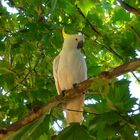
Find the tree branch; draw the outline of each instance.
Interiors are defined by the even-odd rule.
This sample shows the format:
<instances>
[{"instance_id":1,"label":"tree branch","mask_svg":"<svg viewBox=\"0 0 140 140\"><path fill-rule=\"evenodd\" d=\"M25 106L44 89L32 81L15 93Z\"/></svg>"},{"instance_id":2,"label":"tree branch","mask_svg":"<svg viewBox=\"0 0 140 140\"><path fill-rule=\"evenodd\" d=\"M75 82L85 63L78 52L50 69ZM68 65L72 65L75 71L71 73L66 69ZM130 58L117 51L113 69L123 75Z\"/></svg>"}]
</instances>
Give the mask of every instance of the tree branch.
<instances>
[{"instance_id":1,"label":"tree branch","mask_svg":"<svg viewBox=\"0 0 140 140\"><path fill-rule=\"evenodd\" d=\"M136 16L140 16L140 10L134 8L128 4L121 0L117 0L122 7L126 10L136 15Z\"/></svg>"},{"instance_id":2,"label":"tree branch","mask_svg":"<svg viewBox=\"0 0 140 140\"><path fill-rule=\"evenodd\" d=\"M134 60L132 60L129 62L121 65L111 70L106 72L101 72L103 73L99 74L99 77L109 79L113 79L111 78L116 77L122 75L126 73L135 71L136 69L140 67L140 58Z\"/></svg>"},{"instance_id":3,"label":"tree branch","mask_svg":"<svg viewBox=\"0 0 140 140\"><path fill-rule=\"evenodd\" d=\"M140 40L140 35L133 26L131 26L129 27L134 34L135 36L138 40L139 42Z\"/></svg>"},{"instance_id":4,"label":"tree branch","mask_svg":"<svg viewBox=\"0 0 140 140\"><path fill-rule=\"evenodd\" d=\"M96 78L89 78L89 79L82 82L75 87L75 88L65 91L65 96L61 95L56 96L53 98L46 104L41 107L36 109L36 108L34 109L22 118L16 122L4 129L0 130L0 138L2 135L6 135L8 132L15 131L16 131L22 127L38 119L43 115L46 114L53 108L60 104L70 100L77 97L77 96L81 96L81 93L89 88L90 88L91 84L94 83L94 79ZM101 74L97 75L96 79L97 78L102 79L111 79L124 74L128 72L130 72L134 71L138 68L140 67L140 58L138 59L136 59L129 62L121 65L109 71L102 72ZM95 94L94 91L93 94Z\"/></svg>"}]
</instances>

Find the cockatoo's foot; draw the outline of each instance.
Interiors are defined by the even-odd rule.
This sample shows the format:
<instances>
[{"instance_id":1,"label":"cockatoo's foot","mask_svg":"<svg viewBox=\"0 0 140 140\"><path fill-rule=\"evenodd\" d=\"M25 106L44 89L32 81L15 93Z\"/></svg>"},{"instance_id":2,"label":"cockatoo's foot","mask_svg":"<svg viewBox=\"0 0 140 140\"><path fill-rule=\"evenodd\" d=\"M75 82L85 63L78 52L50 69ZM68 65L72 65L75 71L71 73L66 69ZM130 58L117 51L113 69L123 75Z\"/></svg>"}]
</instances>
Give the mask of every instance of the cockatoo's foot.
<instances>
[{"instance_id":1,"label":"cockatoo's foot","mask_svg":"<svg viewBox=\"0 0 140 140\"><path fill-rule=\"evenodd\" d=\"M76 88L78 84L76 83L74 83L73 86L73 88Z\"/></svg>"},{"instance_id":2,"label":"cockatoo's foot","mask_svg":"<svg viewBox=\"0 0 140 140\"><path fill-rule=\"evenodd\" d=\"M62 90L61 95L62 93L63 98L65 95L65 91L67 90Z\"/></svg>"},{"instance_id":3,"label":"cockatoo's foot","mask_svg":"<svg viewBox=\"0 0 140 140\"><path fill-rule=\"evenodd\" d=\"M73 83L73 88L76 88L78 84L79 83L75 83L74 85ZM80 93L85 94L87 93L84 91Z\"/></svg>"},{"instance_id":4,"label":"cockatoo's foot","mask_svg":"<svg viewBox=\"0 0 140 140\"><path fill-rule=\"evenodd\" d=\"M85 90L84 92L83 90L82 94L86 94Z\"/></svg>"}]
</instances>

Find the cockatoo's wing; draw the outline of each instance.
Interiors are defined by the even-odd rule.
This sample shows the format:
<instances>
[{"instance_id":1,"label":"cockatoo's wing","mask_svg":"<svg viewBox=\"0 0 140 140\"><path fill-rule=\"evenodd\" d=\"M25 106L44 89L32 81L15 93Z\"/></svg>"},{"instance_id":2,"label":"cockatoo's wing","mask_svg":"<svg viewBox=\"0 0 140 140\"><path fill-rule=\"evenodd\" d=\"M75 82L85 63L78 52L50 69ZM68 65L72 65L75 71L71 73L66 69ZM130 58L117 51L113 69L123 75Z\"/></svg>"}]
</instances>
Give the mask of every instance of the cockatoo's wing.
<instances>
[{"instance_id":1,"label":"cockatoo's wing","mask_svg":"<svg viewBox=\"0 0 140 140\"><path fill-rule=\"evenodd\" d=\"M60 88L58 77L57 75L59 62L60 58L60 55L57 55L53 61L53 74L55 81L55 83L58 94L60 94L62 91Z\"/></svg>"}]
</instances>

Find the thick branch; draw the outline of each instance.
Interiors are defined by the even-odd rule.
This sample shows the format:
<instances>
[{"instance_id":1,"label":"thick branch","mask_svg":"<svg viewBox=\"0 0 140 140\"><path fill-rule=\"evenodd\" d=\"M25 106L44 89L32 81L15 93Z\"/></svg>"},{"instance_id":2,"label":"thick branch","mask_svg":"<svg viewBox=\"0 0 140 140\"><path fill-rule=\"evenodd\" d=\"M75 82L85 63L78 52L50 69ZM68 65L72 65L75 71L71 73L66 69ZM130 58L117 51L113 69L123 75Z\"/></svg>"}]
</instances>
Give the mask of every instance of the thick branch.
<instances>
[{"instance_id":1,"label":"thick branch","mask_svg":"<svg viewBox=\"0 0 140 140\"><path fill-rule=\"evenodd\" d=\"M103 73L99 74L99 77L103 78L102 77L104 78L111 79L114 77L116 77L122 75L126 73L135 71L139 66L140 68L140 58L138 59L136 59L124 64L117 67L111 70L106 72L101 72Z\"/></svg>"},{"instance_id":2,"label":"thick branch","mask_svg":"<svg viewBox=\"0 0 140 140\"><path fill-rule=\"evenodd\" d=\"M6 132L15 131L16 131L22 127L36 120L42 116L43 115L49 112L50 110L51 109L55 107L59 104L65 102L74 98L81 95L81 93L90 87L93 82L94 84L94 78L90 78L90 79L84 81L79 84L74 88L66 91L65 94L65 96L61 95L59 95L50 100L47 104L37 109L35 109L19 120L8 127L2 130L0 130L0 134L3 135L8 133ZM140 58L131 61L125 64L123 64L109 71L103 72L97 76L97 78L110 79L114 78L115 77L119 76L128 72L130 72L134 71L138 68L140 67Z\"/></svg>"},{"instance_id":3,"label":"thick branch","mask_svg":"<svg viewBox=\"0 0 140 140\"><path fill-rule=\"evenodd\" d=\"M135 14L136 16L140 16L140 10L134 8L128 4L121 0L117 0L123 8L130 12Z\"/></svg>"}]
</instances>

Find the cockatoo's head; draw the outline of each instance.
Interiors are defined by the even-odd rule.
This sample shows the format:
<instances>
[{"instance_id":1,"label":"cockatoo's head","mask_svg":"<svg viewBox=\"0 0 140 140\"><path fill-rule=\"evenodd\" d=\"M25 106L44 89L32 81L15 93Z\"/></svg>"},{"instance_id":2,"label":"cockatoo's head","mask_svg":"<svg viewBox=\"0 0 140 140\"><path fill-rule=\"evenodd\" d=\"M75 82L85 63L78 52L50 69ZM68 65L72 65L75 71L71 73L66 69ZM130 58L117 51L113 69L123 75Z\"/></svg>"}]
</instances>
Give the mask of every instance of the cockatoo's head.
<instances>
[{"instance_id":1,"label":"cockatoo's head","mask_svg":"<svg viewBox=\"0 0 140 140\"><path fill-rule=\"evenodd\" d=\"M67 34L64 32L63 31L64 42L63 47L67 48L76 49L81 49L83 47L84 37L81 33L77 34L73 34L71 35Z\"/></svg>"}]
</instances>

